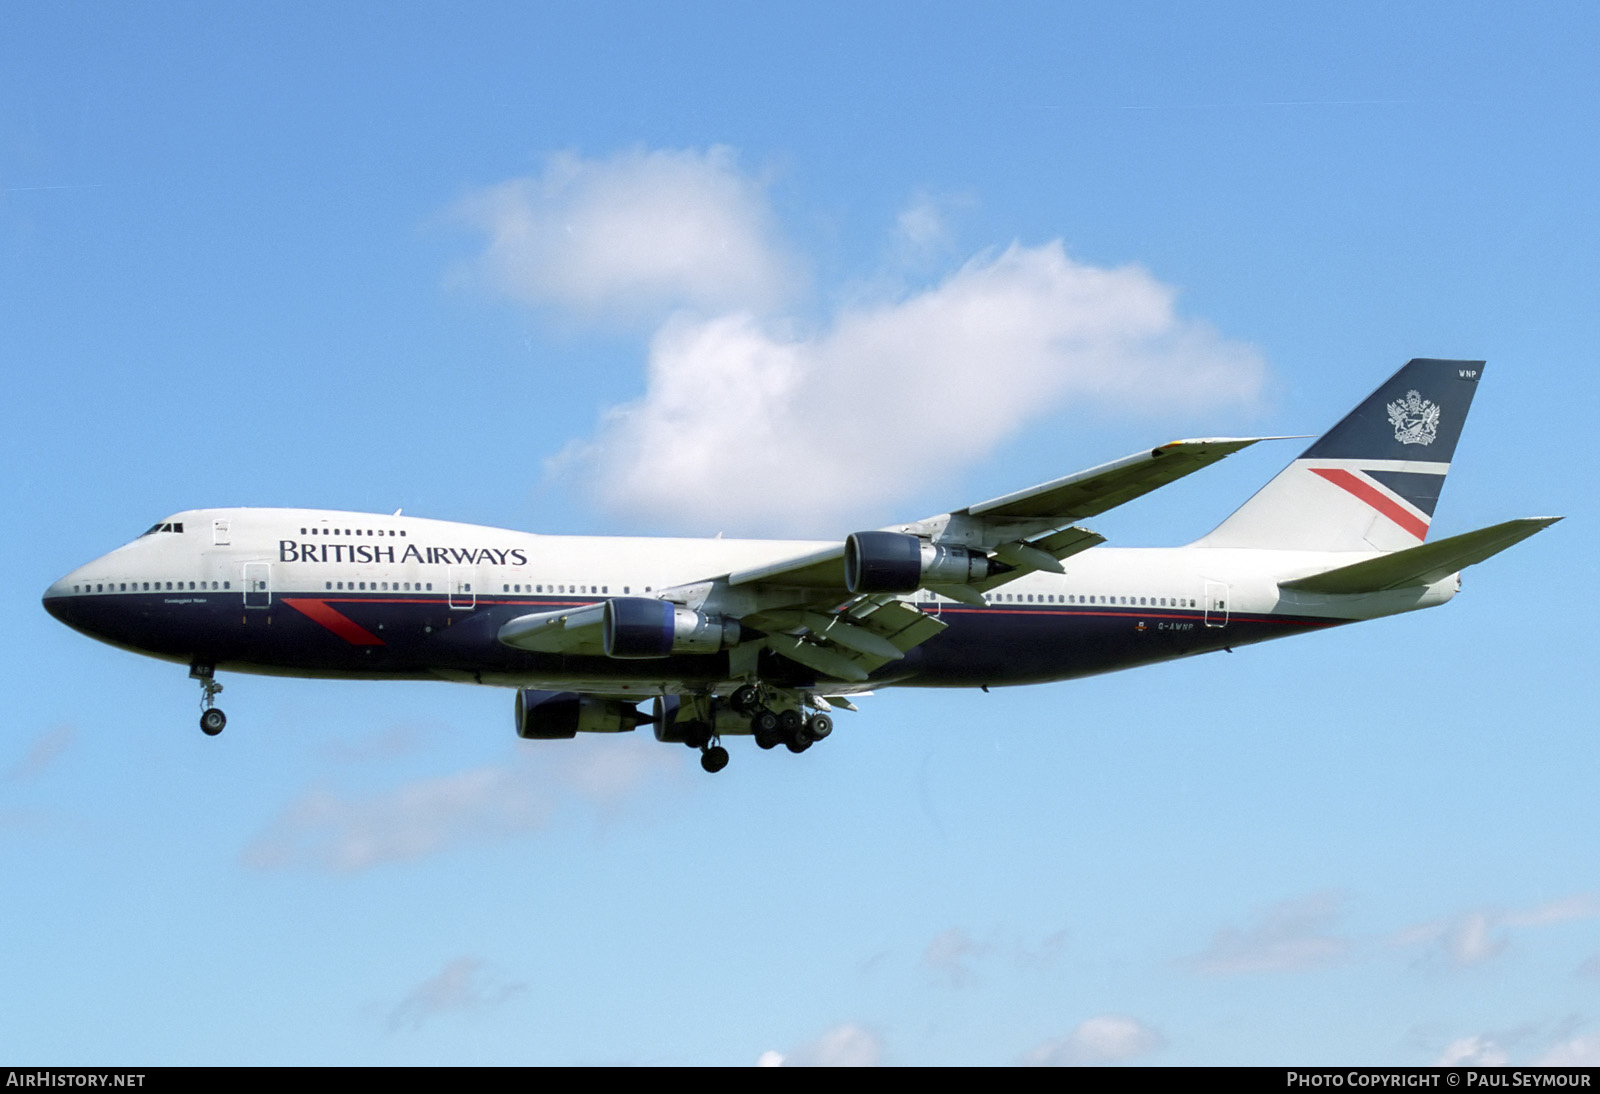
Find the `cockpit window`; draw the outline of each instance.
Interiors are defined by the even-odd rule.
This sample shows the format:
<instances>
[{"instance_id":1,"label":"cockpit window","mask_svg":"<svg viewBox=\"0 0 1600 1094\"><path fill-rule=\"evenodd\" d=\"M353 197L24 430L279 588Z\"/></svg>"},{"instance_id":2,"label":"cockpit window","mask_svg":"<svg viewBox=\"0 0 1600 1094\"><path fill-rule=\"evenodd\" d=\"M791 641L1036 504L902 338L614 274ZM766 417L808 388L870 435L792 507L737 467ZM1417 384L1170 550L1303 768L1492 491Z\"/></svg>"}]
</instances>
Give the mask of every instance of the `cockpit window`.
<instances>
[{"instance_id":1,"label":"cockpit window","mask_svg":"<svg viewBox=\"0 0 1600 1094\"><path fill-rule=\"evenodd\" d=\"M151 527L146 532L141 534L141 536L164 532L179 533L183 533L183 526L182 522L162 522Z\"/></svg>"}]
</instances>

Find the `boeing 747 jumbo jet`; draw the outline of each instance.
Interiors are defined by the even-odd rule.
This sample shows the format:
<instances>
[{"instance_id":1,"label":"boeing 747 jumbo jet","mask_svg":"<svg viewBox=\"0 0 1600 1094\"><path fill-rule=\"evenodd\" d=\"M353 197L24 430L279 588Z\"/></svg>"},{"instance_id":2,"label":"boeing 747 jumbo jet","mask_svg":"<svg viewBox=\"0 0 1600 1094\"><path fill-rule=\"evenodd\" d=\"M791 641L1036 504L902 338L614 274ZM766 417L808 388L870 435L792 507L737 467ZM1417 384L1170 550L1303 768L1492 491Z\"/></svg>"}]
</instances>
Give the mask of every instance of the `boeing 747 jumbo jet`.
<instances>
[{"instance_id":1,"label":"boeing 747 jumbo jet","mask_svg":"<svg viewBox=\"0 0 1600 1094\"><path fill-rule=\"evenodd\" d=\"M363 679L446 680L515 688L515 727L521 738L550 739L652 726L658 740L696 747L707 772L727 766L726 735L752 735L759 746L801 752L831 734L833 708L856 709L851 697L892 685L984 688L1077 678L1443 604L1459 590L1459 573L1561 519L1526 518L1424 543L1484 362L1417 358L1405 366L1211 533L1184 548L1116 549L1079 523L1196 471L1263 438L1181 439L1105 465L926 519L822 542L559 537L407 517L302 509L198 509L168 516L133 541L72 572L47 589L43 606L65 624L109 644L186 665L202 689L200 728L213 736L224 728L216 671Z\"/></svg>"}]
</instances>

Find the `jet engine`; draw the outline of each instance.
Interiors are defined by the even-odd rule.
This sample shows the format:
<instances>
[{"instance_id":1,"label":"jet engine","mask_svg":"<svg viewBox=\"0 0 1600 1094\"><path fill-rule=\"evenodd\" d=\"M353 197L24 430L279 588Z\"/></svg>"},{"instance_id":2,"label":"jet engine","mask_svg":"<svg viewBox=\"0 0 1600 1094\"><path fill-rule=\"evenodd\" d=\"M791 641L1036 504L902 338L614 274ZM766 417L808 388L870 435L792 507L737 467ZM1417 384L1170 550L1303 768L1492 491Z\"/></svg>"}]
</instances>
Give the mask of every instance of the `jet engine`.
<instances>
[{"instance_id":1,"label":"jet engine","mask_svg":"<svg viewBox=\"0 0 1600 1094\"><path fill-rule=\"evenodd\" d=\"M605 602L602 623L603 648L607 656L619 659L640 659L665 657L677 653L713 653L737 644L740 637L739 622L717 615L707 614L669 602L651 598L623 597Z\"/></svg>"},{"instance_id":2,"label":"jet engine","mask_svg":"<svg viewBox=\"0 0 1600 1094\"><path fill-rule=\"evenodd\" d=\"M631 732L639 724L655 721L652 715L640 712L632 703L567 692L552 692L533 689L520 689L516 695L515 717L518 736L524 739L557 739L572 738L579 732Z\"/></svg>"},{"instance_id":3,"label":"jet engine","mask_svg":"<svg viewBox=\"0 0 1600 1094\"><path fill-rule=\"evenodd\" d=\"M852 533L846 540L845 563L846 586L851 593L906 593L928 585L963 585L986 578L1001 569L984 554L961 547L935 545L912 535L879 531Z\"/></svg>"}]
</instances>

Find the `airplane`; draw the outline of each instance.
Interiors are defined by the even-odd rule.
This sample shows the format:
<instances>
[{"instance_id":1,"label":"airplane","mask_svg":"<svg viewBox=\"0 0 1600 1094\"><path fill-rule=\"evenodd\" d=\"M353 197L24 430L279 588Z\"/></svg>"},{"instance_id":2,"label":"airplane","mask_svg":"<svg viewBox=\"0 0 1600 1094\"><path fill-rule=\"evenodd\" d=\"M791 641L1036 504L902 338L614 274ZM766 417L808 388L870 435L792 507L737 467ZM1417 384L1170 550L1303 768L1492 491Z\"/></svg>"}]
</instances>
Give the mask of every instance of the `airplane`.
<instances>
[{"instance_id":1,"label":"airplane","mask_svg":"<svg viewBox=\"0 0 1600 1094\"><path fill-rule=\"evenodd\" d=\"M225 727L217 671L351 679L449 680L515 689L515 731L526 740L652 728L658 740L696 748L708 773L728 765L724 736L751 735L760 748L802 752L832 733L831 712L886 686L985 688L1068 680L1444 604L1460 590L1459 574L1562 518L1522 518L1426 543L1437 500L1485 362L1413 359L1205 537L1178 548L1114 548L1081 523L1268 438L1185 439L927 519L856 532L834 542L550 536L404 516L304 509L217 508L183 511L49 586L42 604L58 620L104 643L185 665L201 686L201 730L213 736Z\"/></svg>"}]
</instances>

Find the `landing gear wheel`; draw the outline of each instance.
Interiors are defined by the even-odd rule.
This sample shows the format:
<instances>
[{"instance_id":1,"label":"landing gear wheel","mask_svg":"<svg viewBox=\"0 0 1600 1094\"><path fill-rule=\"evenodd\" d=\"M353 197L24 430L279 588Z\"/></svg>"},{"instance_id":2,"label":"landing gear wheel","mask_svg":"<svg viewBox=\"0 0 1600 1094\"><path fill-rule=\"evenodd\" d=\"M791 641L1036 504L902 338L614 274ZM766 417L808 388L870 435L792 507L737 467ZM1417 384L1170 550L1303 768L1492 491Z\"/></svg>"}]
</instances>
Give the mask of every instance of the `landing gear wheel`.
<instances>
[{"instance_id":1,"label":"landing gear wheel","mask_svg":"<svg viewBox=\"0 0 1600 1094\"><path fill-rule=\"evenodd\" d=\"M759 748L765 750L769 750L775 747L782 742L781 737L775 732L763 732L757 731L754 735L755 741Z\"/></svg>"},{"instance_id":2,"label":"landing gear wheel","mask_svg":"<svg viewBox=\"0 0 1600 1094\"><path fill-rule=\"evenodd\" d=\"M730 697L730 706L737 714L750 714L759 709L761 701L760 689L753 685L743 685L735 690Z\"/></svg>"},{"instance_id":3,"label":"landing gear wheel","mask_svg":"<svg viewBox=\"0 0 1600 1094\"><path fill-rule=\"evenodd\" d=\"M751 718L751 728L753 733L759 737L777 735L779 730L779 717L770 711L762 709L753 714Z\"/></svg>"},{"instance_id":4,"label":"landing gear wheel","mask_svg":"<svg viewBox=\"0 0 1600 1094\"><path fill-rule=\"evenodd\" d=\"M807 732L812 740L819 741L829 736L833 729L832 719L828 715L819 713L811 717L807 724Z\"/></svg>"},{"instance_id":5,"label":"landing gear wheel","mask_svg":"<svg viewBox=\"0 0 1600 1094\"><path fill-rule=\"evenodd\" d=\"M191 666L191 677L198 680L202 691L200 725L201 729L207 736L214 736L221 733L226 724L226 715L215 704L216 696L224 690L223 686L215 681L212 666L197 664Z\"/></svg>"},{"instance_id":6,"label":"landing gear wheel","mask_svg":"<svg viewBox=\"0 0 1600 1094\"><path fill-rule=\"evenodd\" d=\"M778 735L794 753L802 752L811 745L812 739L806 731L806 722L797 710L790 709L782 712L778 717Z\"/></svg>"},{"instance_id":7,"label":"landing gear wheel","mask_svg":"<svg viewBox=\"0 0 1600 1094\"><path fill-rule=\"evenodd\" d=\"M701 758L701 766L707 773L716 773L726 767L729 761L729 754L724 747L717 745L705 749Z\"/></svg>"}]
</instances>

